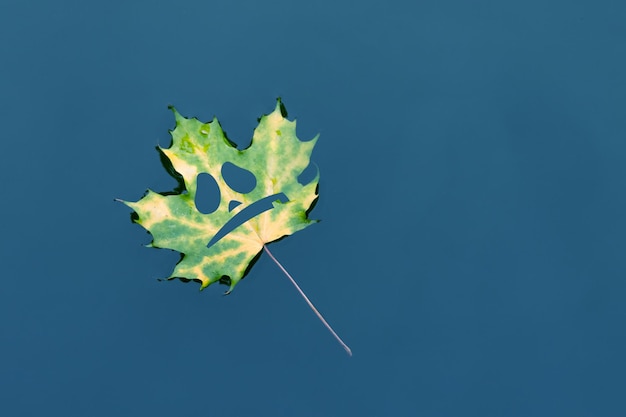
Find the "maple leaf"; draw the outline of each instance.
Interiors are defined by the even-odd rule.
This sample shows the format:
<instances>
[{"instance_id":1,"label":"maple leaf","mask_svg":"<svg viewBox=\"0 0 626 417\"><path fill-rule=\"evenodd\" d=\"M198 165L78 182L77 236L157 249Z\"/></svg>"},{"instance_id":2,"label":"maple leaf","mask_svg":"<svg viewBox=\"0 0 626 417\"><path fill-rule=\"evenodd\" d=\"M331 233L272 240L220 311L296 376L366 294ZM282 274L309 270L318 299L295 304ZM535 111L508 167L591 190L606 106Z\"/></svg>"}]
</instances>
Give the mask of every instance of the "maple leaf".
<instances>
[{"instance_id":1,"label":"maple leaf","mask_svg":"<svg viewBox=\"0 0 626 417\"><path fill-rule=\"evenodd\" d=\"M172 144L168 149L158 147L167 169L180 183L180 192L160 193L149 190L137 203L118 200L134 210L132 218L152 235L153 241L147 246L176 250L183 256L168 279L201 282L201 289L217 282L230 286L227 295L247 273L264 250L288 277L309 305L349 354L350 350L320 314L290 275L267 248L267 244L292 234L316 222L307 216L318 198L319 172L308 184L301 184L297 179L310 164L310 156L317 140L301 141L296 136L296 122L287 120L284 106L279 98L273 112L260 118L251 143L246 149L240 150L227 138L217 119L205 124L195 118L184 118L172 107L176 120L176 128L171 132ZM196 205L198 194L198 177L206 174L213 176L219 188L220 198L217 208L209 213L202 213ZM253 174L257 184L247 192L236 191L224 178L223 167L228 163ZM272 203L258 214L258 207L251 218L245 215L252 207L268 200Z\"/></svg>"}]
</instances>

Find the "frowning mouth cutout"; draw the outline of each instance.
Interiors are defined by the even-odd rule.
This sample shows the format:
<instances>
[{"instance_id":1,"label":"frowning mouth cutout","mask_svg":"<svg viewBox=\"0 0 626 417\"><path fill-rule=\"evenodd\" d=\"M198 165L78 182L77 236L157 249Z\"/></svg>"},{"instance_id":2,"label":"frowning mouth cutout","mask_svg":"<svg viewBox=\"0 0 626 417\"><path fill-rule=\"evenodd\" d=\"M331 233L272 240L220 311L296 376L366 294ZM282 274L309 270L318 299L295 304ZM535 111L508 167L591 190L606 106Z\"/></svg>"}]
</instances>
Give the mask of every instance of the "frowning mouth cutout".
<instances>
[{"instance_id":1,"label":"frowning mouth cutout","mask_svg":"<svg viewBox=\"0 0 626 417\"><path fill-rule=\"evenodd\" d=\"M228 221L216 234L207 245L208 248L215 244L223 237L235 229L249 220L265 212L274 208L274 203L286 203L288 200L284 193L279 193L261 199L244 208Z\"/></svg>"}]
</instances>

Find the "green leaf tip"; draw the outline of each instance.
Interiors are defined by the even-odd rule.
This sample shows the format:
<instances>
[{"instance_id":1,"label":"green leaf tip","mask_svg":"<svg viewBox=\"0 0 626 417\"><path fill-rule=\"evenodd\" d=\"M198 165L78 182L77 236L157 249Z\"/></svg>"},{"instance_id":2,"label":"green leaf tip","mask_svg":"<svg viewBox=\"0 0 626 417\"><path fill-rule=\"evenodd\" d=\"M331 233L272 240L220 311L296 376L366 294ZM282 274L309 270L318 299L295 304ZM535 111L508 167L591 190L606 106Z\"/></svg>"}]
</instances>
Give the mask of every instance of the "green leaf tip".
<instances>
[{"instance_id":1,"label":"green leaf tip","mask_svg":"<svg viewBox=\"0 0 626 417\"><path fill-rule=\"evenodd\" d=\"M279 111L282 116L282 117L287 118L288 116L287 110L282 101L281 97L277 97L277 103L274 111L276 112Z\"/></svg>"},{"instance_id":2,"label":"green leaf tip","mask_svg":"<svg viewBox=\"0 0 626 417\"><path fill-rule=\"evenodd\" d=\"M152 236L151 247L169 249L180 252L182 257L167 280L198 281L201 290L216 282L229 286L228 294L248 272L266 245L303 229L316 222L308 217L318 197L319 170L313 180L303 185L298 182L298 177L310 163L310 156L318 139L302 141L296 137L296 123L287 119L286 108L279 96L273 112L262 116L254 131L251 145L240 151L226 136L217 119L205 123L193 118L185 118L171 105L167 107L175 114L176 126L170 133L173 142L169 148L158 148L168 172L181 183L173 192L157 193L150 190L137 202L119 201L134 210L135 222L145 228ZM287 202L273 204L272 208L245 220L213 244L206 246L229 220L246 208L267 197L282 193L287 197ZM207 214L200 213L195 204L198 188L197 177L201 174L208 174L214 178L221 192L217 210ZM222 176L222 168L227 162L250 172L256 177L256 186L248 193L241 193L231 188ZM241 203L234 208L230 206L231 201Z\"/></svg>"}]
</instances>

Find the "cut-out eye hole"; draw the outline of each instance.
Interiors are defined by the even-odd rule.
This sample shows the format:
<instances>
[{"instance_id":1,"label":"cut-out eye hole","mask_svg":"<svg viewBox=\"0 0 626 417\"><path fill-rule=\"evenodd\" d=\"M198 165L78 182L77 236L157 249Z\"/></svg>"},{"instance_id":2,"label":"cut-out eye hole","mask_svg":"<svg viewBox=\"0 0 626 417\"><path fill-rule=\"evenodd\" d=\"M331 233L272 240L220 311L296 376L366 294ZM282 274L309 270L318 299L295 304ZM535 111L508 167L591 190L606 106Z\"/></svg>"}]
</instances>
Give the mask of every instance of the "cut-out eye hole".
<instances>
[{"instance_id":1,"label":"cut-out eye hole","mask_svg":"<svg viewBox=\"0 0 626 417\"><path fill-rule=\"evenodd\" d=\"M230 188L239 193L246 194L252 191L256 186L257 182L256 178L252 172L228 162L227 162L222 165L221 173L226 183Z\"/></svg>"},{"instance_id":2,"label":"cut-out eye hole","mask_svg":"<svg viewBox=\"0 0 626 417\"><path fill-rule=\"evenodd\" d=\"M220 192L219 187L213 176L207 173L201 173L197 175L196 184L195 204L198 211L204 214L209 214L214 212L219 207L220 201Z\"/></svg>"}]
</instances>

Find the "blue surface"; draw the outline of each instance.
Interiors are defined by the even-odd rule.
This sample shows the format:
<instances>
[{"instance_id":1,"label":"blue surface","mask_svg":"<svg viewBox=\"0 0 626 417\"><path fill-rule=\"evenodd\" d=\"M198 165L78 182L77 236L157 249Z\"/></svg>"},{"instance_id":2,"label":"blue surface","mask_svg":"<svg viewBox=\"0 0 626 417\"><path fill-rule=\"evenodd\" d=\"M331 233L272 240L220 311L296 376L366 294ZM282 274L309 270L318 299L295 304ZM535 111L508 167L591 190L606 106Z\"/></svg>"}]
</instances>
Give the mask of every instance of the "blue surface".
<instances>
[{"instance_id":1,"label":"blue surface","mask_svg":"<svg viewBox=\"0 0 626 417\"><path fill-rule=\"evenodd\" d=\"M309 2L108 1L104 2L3 0L0 4L0 115L2 138L0 165L5 183L2 207L0 318L0 414L8 416L478 416L626 416L626 217L626 34L624 2L543 1ZM147 187L166 192L177 184L162 168L154 145L167 145L174 120L166 105L206 121L216 115L233 141L246 145L259 115L273 111L276 96L282 97L304 140L322 134L312 157L321 170L320 200L312 216L324 221L270 247L352 348L355 356L348 358L265 255L229 297L223 297L224 285L198 292L196 284L155 281L169 274L179 255L141 247L151 239L112 198L138 199Z\"/></svg>"}]
</instances>

